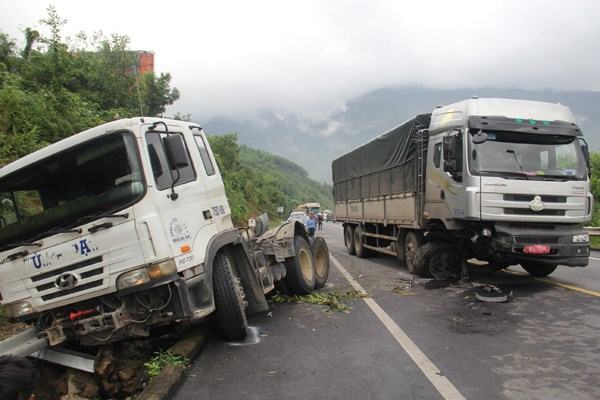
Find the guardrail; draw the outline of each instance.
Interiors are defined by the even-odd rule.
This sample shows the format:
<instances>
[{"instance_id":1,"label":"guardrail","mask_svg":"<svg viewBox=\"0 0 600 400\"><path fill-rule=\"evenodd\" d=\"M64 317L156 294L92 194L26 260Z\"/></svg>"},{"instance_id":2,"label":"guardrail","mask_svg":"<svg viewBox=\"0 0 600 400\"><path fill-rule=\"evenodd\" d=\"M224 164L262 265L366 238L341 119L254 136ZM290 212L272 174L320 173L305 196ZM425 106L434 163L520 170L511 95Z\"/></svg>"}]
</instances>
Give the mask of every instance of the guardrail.
<instances>
[{"instance_id":1,"label":"guardrail","mask_svg":"<svg viewBox=\"0 0 600 400\"><path fill-rule=\"evenodd\" d=\"M590 236L600 236L600 227L585 227L585 228L588 232Z\"/></svg>"}]
</instances>

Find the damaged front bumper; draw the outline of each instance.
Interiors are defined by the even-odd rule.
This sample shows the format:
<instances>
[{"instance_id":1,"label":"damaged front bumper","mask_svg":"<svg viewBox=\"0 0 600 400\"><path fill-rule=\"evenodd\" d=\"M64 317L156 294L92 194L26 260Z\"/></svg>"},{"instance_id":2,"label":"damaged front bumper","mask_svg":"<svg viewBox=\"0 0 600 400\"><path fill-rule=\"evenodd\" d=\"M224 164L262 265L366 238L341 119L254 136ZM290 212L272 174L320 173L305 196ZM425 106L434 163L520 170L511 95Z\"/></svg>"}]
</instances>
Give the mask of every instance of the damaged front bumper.
<instances>
[{"instance_id":1,"label":"damaged front bumper","mask_svg":"<svg viewBox=\"0 0 600 400\"><path fill-rule=\"evenodd\" d=\"M70 305L41 314L37 320L38 329L48 338L50 345L55 345L68 340L79 340L82 345L97 345L124 339L130 337L144 337L150 335L150 328L168 324L173 322L198 321L214 312L214 301L211 295L211 287L207 281L206 274L202 273L187 278L177 273L149 283L121 290L112 294Z\"/></svg>"},{"instance_id":2,"label":"damaged front bumper","mask_svg":"<svg viewBox=\"0 0 600 400\"><path fill-rule=\"evenodd\" d=\"M588 265L590 250L590 242L580 243L573 243L573 237L587 234L581 225L525 224L496 223L494 228L495 233L492 239L491 246L494 253L494 258L508 264L517 264L528 261L542 262L547 264L571 266L575 267ZM524 247L536 245L546 246L550 249L548 254L527 254Z\"/></svg>"}]
</instances>

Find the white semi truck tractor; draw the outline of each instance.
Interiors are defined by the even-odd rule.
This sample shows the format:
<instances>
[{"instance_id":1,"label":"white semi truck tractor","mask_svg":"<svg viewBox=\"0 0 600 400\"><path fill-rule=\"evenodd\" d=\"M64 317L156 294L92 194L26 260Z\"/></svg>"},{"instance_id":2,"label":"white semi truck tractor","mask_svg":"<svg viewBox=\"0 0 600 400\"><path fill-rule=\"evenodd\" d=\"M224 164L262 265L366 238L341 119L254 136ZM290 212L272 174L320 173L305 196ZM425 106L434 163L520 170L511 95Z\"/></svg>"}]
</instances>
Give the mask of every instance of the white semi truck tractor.
<instances>
[{"instance_id":1,"label":"white semi truck tractor","mask_svg":"<svg viewBox=\"0 0 600 400\"><path fill-rule=\"evenodd\" d=\"M416 276L446 276L453 271L466 271L466 260L476 258L498 269L519 264L533 276L547 276L559 266L582 267L588 265L589 237L582 224L591 220L593 196L590 192L588 147L571 111L565 105L523 100L473 98L435 109L431 113L418 116L332 162L336 219L343 222L345 244L349 253L363 258L373 251L398 256Z\"/></svg>"},{"instance_id":2,"label":"white semi truck tractor","mask_svg":"<svg viewBox=\"0 0 600 400\"><path fill-rule=\"evenodd\" d=\"M258 218L254 231L234 228L221 175L201 126L186 122L153 118L132 118L105 124L77 134L28 155L0 169L0 300L10 318L34 324L34 337L47 339L51 346L72 340L84 345L96 345L132 337L148 335L152 327L178 322L202 321L213 314L222 334L228 339L240 339L246 336L247 314L267 310L266 295L279 283L292 293L305 294L325 284L329 266L328 250L322 239L310 245L303 224L287 223L268 231L266 217Z\"/></svg>"}]
</instances>

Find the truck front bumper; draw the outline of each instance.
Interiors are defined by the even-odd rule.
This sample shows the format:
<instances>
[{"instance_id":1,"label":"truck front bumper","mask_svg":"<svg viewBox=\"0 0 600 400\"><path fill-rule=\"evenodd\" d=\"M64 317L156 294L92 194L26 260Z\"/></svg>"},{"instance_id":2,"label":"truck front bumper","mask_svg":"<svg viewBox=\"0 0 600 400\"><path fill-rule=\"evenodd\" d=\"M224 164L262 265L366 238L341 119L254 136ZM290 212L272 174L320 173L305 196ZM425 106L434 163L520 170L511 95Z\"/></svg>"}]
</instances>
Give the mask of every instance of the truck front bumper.
<instances>
[{"instance_id":1,"label":"truck front bumper","mask_svg":"<svg viewBox=\"0 0 600 400\"><path fill-rule=\"evenodd\" d=\"M516 264L525 261L531 261L576 267L582 267L588 265L590 249L589 243L573 243L573 236L588 233L579 225L530 224L496 223L492 245L496 258L511 264ZM550 254L534 255L525 253L524 248L528 245L544 245L550 247Z\"/></svg>"}]
</instances>

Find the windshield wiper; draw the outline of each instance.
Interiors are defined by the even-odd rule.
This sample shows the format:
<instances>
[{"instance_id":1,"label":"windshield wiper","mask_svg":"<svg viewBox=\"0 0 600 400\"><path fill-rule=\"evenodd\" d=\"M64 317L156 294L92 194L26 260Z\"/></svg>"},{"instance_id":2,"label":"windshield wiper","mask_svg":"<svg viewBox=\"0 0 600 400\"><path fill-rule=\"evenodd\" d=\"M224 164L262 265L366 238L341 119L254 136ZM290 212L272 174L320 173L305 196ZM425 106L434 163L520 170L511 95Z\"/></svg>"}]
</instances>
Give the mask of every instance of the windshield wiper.
<instances>
[{"instance_id":1,"label":"windshield wiper","mask_svg":"<svg viewBox=\"0 0 600 400\"><path fill-rule=\"evenodd\" d=\"M75 225L89 221L102 218L121 218L126 219L130 216L129 215L128 213L119 214L97 213L98 214L93 214L79 218L75 223Z\"/></svg>"},{"instance_id":2,"label":"windshield wiper","mask_svg":"<svg viewBox=\"0 0 600 400\"><path fill-rule=\"evenodd\" d=\"M43 243L39 242L16 242L18 243L13 243L7 244L1 247L0 251L4 251L19 247L41 247ZM20 255L24 255L28 254L28 250L23 250L23 251L15 253L7 257L7 259L13 259L12 257L16 258L16 257Z\"/></svg>"},{"instance_id":3,"label":"windshield wiper","mask_svg":"<svg viewBox=\"0 0 600 400\"><path fill-rule=\"evenodd\" d=\"M544 178L559 179L563 181L572 180L581 180L576 176L562 175L558 175L544 174L542 175L536 175L536 177Z\"/></svg>"}]
</instances>

